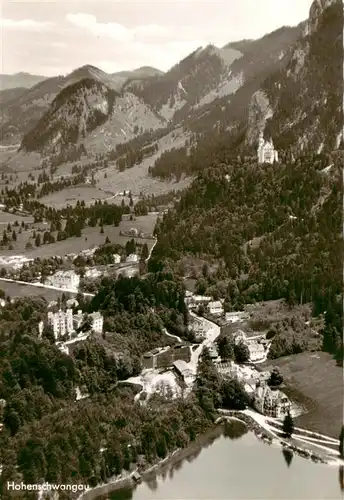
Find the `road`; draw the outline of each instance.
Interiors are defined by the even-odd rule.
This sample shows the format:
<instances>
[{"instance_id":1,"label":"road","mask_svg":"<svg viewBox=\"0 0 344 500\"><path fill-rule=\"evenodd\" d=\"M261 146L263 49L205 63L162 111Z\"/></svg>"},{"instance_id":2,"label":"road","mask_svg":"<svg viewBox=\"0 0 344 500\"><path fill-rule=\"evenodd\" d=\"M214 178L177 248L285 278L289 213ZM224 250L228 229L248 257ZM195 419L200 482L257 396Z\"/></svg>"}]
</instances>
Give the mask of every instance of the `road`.
<instances>
[{"instance_id":1,"label":"road","mask_svg":"<svg viewBox=\"0 0 344 500\"><path fill-rule=\"evenodd\" d=\"M57 287L40 283L31 283L23 281L11 279L9 278L0 278L0 281L15 283L22 285L37 287L38 288L49 289L62 292L76 294L81 293L86 297L93 297L96 295L86 292L79 292L78 290L74 289L64 289Z\"/></svg>"},{"instance_id":2,"label":"road","mask_svg":"<svg viewBox=\"0 0 344 500\"><path fill-rule=\"evenodd\" d=\"M157 239L155 239L154 243L151 248L149 252L149 254L145 262L148 264L148 263L150 259L155 246L157 243Z\"/></svg>"},{"instance_id":3,"label":"road","mask_svg":"<svg viewBox=\"0 0 344 500\"><path fill-rule=\"evenodd\" d=\"M195 376L197 372L198 361L204 346L209 348L211 344L213 344L216 339L220 334L220 327L214 323L204 318L201 318L191 311L190 310L190 315L199 320L200 318L203 325L204 330L206 331L205 338L201 344L193 351L192 350L191 359L188 364L190 369Z\"/></svg>"}]
</instances>

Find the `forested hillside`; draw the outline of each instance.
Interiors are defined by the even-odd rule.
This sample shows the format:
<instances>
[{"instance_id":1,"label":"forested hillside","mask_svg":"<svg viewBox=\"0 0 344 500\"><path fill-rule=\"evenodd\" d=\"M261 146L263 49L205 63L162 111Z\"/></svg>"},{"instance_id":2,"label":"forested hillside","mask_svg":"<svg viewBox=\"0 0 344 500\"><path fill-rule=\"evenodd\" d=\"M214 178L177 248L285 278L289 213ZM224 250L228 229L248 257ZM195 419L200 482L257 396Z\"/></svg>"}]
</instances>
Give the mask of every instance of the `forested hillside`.
<instances>
[{"instance_id":1,"label":"forested hillside","mask_svg":"<svg viewBox=\"0 0 344 500\"><path fill-rule=\"evenodd\" d=\"M343 157L339 151L331 156L311 155L277 165L257 165L256 160L244 158L233 159L224 163L219 162L198 175L190 188L185 192L176 208L165 215L157 227L158 243L155 247L150 265L151 270L172 268L182 274L190 275L190 269L185 269L181 263L186 255L207 260L211 266L215 261L219 262L212 273L206 270L198 277L198 288L204 292L208 289L214 294L225 297L227 310L240 309L244 303L256 301L284 298L291 304L313 302L315 315L327 311L327 318L336 325L336 334L332 329L323 345L328 351L337 352L341 345L341 327L342 260L343 248L341 235L342 227L342 185L341 172Z\"/></svg>"},{"instance_id":2,"label":"forested hillside","mask_svg":"<svg viewBox=\"0 0 344 500\"><path fill-rule=\"evenodd\" d=\"M166 456L177 448L184 448L213 423L217 415L215 409L218 405L238 409L245 408L247 397L237 380L222 380L217 373L209 356L200 363L195 391L187 396L172 400L169 396L156 394L144 405L134 401L135 389L116 383L141 371L140 359L143 352L153 347L164 345L162 326L175 325L179 335L185 334L185 321L184 287L168 273L158 273L144 278L120 279L115 282L104 280L97 295L88 303L78 296L79 305L86 313L98 308L105 314L105 333L97 338L91 336L87 342L76 345L69 356L59 351L48 328L39 338L37 323L46 315L47 304L45 299L22 299L12 302L8 301L0 312L0 420L3 424L0 434L0 494L3 499L13 498L7 487L7 480L34 484L46 481L51 483L96 485L133 467L142 468ZM90 397L76 401L76 387L87 391ZM36 498L35 493L24 492L25 498ZM62 493L61 498L76 498L69 493Z\"/></svg>"}]
</instances>

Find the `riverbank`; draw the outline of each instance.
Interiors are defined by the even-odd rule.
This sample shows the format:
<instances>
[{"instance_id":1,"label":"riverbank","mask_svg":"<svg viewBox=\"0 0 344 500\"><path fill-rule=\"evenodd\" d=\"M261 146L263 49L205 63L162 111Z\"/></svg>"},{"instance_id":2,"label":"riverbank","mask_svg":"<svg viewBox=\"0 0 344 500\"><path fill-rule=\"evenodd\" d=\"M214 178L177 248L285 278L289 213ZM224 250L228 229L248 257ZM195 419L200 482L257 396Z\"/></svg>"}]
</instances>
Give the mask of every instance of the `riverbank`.
<instances>
[{"instance_id":1,"label":"riverbank","mask_svg":"<svg viewBox=\"0 0 344 500\"><path fill-rule=\"evenodd\" d=\"M143 481L148 481L157 474L163 474L165 471L183 461L199 454L204 446L210 445L216 439L221 436L224 430L224 422L217 422L213 427L209 428L206 432L199 436L185 448L177 449L165 458L160 460L153 464L148 464L143 468L137 468L130 472L111 478L107 483L101 484L84 492L78 496L77 500L93 500L105 497L111 493L126 488L133 488L137 483L133 477L138 473Z\"/></svg>"}]
</instances>

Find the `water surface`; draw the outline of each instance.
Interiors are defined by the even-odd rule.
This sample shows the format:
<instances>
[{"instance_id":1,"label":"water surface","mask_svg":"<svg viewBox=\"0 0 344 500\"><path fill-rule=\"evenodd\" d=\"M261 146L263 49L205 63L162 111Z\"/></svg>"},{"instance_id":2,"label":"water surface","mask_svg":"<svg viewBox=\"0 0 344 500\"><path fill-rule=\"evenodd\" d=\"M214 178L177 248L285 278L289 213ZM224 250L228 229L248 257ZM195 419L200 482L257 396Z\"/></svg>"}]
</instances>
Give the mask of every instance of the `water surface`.
<instances>
[{"instance_id":1,"label":"water surface","mask_svg":"<svg viewBox=\"0 0 344 500\"><path fill-rule=\"evenodd\" d=\"M164 474L159 474L137 486L134 490L125 490L114 492L108 497L112 500L247 500L338 500L342 498L340 483L340 476L338 468L314 463L289 452L283 451L279 447L262 442L251 432L237 434L235 439L231 431L219 437L197 452L168 469Z\"/></svg>"}]
</instances>

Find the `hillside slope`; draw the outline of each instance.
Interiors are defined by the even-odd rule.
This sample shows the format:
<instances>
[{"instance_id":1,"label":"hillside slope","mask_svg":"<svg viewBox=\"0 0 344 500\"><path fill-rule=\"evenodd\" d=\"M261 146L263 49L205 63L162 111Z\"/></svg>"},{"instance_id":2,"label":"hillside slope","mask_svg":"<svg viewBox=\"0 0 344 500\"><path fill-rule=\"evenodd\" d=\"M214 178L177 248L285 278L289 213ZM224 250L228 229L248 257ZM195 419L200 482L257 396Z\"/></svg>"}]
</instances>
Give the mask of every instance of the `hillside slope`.
<instances>
[{"instance_id":1,"label":"hillside slope","mask_svg":"<svg viewBox=\"0 0 344 500\"><path fill-rule=\"evenodd\" d=\"M54 100L48 112L43 116L34 129L25 135L21 144L21 149L29 152L34 151L46 154L57 154L64 148L76 143L83 137L106 120L110 115L113 109L115 99L118 94L101 83L90 79L84 79L63 89Z\"/></svg>"},{"instance_id":2,"label":"hillside slope","mask_svg":"<svg viewBox=\"0 0 344 500\"><path fill-rule=\"evenodd\" d=\"M294 162L260 168L255 161L234 158L225 164L218 163L205 171L201 172L173 210L166 215L157 227L158 242L154 249L150 265L150 270L171 269L180 274L198 278L197 286L198 292L226 298L227 310L241 308L244 303L284 298L290 302L313 302L315 314L338 307L337 297L342 297L342 198L343 194L342 173L343 154L338 153L330 157L313 155L301 157ZM208 261L211 271L197 272L198 261ZM340 337L335 335L330 349L336 350ZM330 161L331 175L323 171Z\"/></svg>"},{"instance_id":3,"label":"hillside slope","mask_svg":"<svg viewBox=\"0 0 344 500\"><path fill-rule=\"evenodd\" d=\"M45 156L58 154L69 147L83 143L92 152L103 151L119 142L124 142L134 137L146 129L153 129L163 126L163 122L137 97L128 93L121 94L98 79L93 77L80 80L64 88L56 97L48 110L33 129L24 136L20 149L27 152L38 152Z\"/></svg>"},{"instance_id":4,"label":"hillside slope","mask_svg":"<svg viewBox=\"0 0 344 500\"><path fill-rule=\"evenodd\" d=\"M251 102L250 109L251 113L247 137L249 143L254 143L260 130L264 129L266 121L266 135L272 137L277 147L284 150L290 148L295 152L302 150L329 151L339 147L343 129L343 111L342 107L343 91L343 6L341 0L315 0L311 7L308 21L296 45L291 58L287 66L269 77L262 85L259 96L255 95Z\"/></svg>"}]
</instances>

